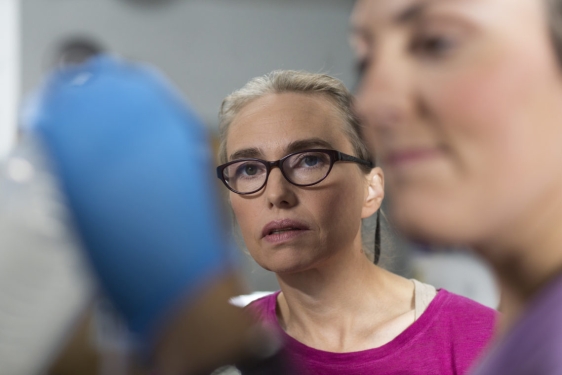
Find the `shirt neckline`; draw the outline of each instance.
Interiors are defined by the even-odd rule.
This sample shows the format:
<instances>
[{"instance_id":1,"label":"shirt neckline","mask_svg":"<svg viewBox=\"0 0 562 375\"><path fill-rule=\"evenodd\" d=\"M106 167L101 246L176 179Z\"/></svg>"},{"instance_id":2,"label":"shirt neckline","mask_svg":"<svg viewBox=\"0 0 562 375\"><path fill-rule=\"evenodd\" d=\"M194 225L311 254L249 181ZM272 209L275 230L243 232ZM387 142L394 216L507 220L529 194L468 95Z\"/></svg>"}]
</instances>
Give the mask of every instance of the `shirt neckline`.
<instances>
[{"instance_id":1,"label":"shirt neckline","mask_svg":"<svg viewBox=\"0 0 562 375\"><path fill-rule=\"evenodd\" d=\"M313 361L325 364L328 357L331 362L340 362L343 364L355 360L367 362L375 361L390 355L400 355L401 350L406 350L412 343L414 338L422 334L433 324L434 320L438 318L440 312L449 299L450 295L446 290L439 289L436 295L421 316L391 341L379 347L358 351L341 353L325 351L307 346L289 335L282 329L277 318L276 310L278 297L281 291L276 292L268 298L267 313L276 329L279 330L283 340L287 343L288 350L294 354L299 356L306 357L307 361Z\"/></svg>"}]
</instances>

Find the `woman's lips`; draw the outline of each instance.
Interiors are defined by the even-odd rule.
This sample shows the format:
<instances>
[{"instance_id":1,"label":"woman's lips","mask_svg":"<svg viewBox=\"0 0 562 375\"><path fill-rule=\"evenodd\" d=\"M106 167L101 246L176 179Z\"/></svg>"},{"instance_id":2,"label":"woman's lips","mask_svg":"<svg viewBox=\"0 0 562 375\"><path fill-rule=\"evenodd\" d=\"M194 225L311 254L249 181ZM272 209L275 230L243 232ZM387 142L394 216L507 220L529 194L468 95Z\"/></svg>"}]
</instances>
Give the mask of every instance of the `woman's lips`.
<instances>
[{"instance_id":1,"label":"woman's lips","mask_svg":"<svg viewBox=\"0 0 562 375\"><path fill-rule=\"evenodd\" d=\"M263 238L268 242L273 244L277 244L289 241L307 232L307 230L287 230L289 231L278 232L268 235L267 235Z\"/></svg>"},{"instance_id":2,"label":"woman's lips","mask_svg":"<svg viewBox=\"0 0 562 375\"><path fill-rule=\"evenodd\" d=\"M303 234L309 230L308 225L298 221L290 219L282 219L273 221L264 226L262 233L262 238L268 242L276 244L288 241L293 239Z\"/></svg>"}]
</instances>

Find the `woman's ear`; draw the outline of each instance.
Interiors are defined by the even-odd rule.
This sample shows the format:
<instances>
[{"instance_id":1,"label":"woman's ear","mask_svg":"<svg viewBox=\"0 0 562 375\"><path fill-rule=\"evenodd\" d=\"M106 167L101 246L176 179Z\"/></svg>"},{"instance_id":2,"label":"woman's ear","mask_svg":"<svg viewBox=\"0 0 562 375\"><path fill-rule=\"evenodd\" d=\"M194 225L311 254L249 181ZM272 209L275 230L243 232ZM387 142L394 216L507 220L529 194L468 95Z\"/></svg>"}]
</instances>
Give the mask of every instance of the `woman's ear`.
<instances>
[{"instance_id":1,"label":"woman's ear","mask_svg":"<svg viewBox=\"0 0 562 375\"><path fill-rule=\"evenodd\" d=\"M375 213L380 207L382 203L384 196L384 174L381 168L376 167L366 176L367 180L365 191L365 198L363 206L361 218L365 218L369 217Z\"/></svg>"}]
</instances>

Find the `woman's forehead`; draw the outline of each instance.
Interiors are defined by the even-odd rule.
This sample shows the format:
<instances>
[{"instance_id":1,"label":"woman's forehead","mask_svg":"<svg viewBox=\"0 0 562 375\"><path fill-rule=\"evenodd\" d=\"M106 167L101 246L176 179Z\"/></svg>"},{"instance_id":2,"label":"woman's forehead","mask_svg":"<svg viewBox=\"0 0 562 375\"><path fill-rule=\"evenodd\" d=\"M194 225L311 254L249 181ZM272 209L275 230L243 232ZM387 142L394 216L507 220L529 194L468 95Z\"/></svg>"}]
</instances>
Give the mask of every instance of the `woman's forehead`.
<instances>
[{"instance_id":1,"label":"woman's forehead","mask_svg":"<svg viewBox=\"0 0 562 375\"><path fill-rule=\"evenodd\" d=\"M364 15L368 16L367 18L372 22L380 22L390 20L395 18L402 12L411 7L418 6L432 0L358 0L355 5L354 12L352 18L354 20Z\"/></svg>"},{"instance_id":2,"label":"woman's forehead","mask_svg":"<svg viewBox=\"0 0 562 375\"><path fill-rule=\"evenodd\" d=\"M448 7L461 6L470 3L496 2L501 0L358 0L355 6L351 19L353 29L369 26L407 23L415 20L426 12L439 7Z\"/></svg>"},{"instance_id":3,"label":"woman's forehead","mask_svg":"<svg viewBox=\"0 0 562 375\"><path fill-rule=\"evenodd\" d=\"M422 8L433 2L443 0L357 0L351 20L353 25L357 24L361 25L368 23L378 24L392 22L400 18L401 15L408 12L413 9L417 9Z\"/></svg>"},{"instance_id":4,"label":"woman's forehead","mask_svg":"<svg viewBox=\"0 0 562 375\"><path fill-rule=\"evenodd\" d=\"M287 93L269 95L256 100L244 107L231 123L227 137L227 152L229 156L243 149L258 149L265 153L274 150L278 153L282 153L300 140L312 139L323 140L334 148L342 146L345 142L344 126L342 117L338 112L333 102L319 95L310 95Z\"/></svg>"},{"instance_id":5,"label":"woman's forehead","mask_svg":"<svg viewBox=\"0 0 562 375\"><path fill-rule=\"evenodd\" d=\"M448 20L449 23L463 25L472 29L494 33L501 30L500 34L525 38L526 30L534 25L538 18L542 29L546 20L544 16L545 0L358 0L351 17L351 42L357 55L361 58L370 53L372 48L379 45L384 36L404 31L417 32L419 26L433 24L438 20ZM524 24L525 28L520 27Z\"/></svg>"}]
</instances>

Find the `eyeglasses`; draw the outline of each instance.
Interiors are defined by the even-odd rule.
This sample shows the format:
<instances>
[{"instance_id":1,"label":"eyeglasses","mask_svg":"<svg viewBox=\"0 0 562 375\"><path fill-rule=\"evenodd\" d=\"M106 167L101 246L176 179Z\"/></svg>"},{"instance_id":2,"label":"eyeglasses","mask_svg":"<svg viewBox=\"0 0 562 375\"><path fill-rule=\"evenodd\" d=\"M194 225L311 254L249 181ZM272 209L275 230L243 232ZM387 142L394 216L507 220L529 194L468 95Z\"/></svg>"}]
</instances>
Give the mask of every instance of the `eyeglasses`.
<instances>
[{"instance_id":1,"label":"eyeglasses","mask_svg":"<svg viewBox=\"0 0 562 375\"><path fill-rule=\"evenodd\" d=\"M226 187L235 193L242 195L255 193L266 185L270 172L274 167L278 167L285 179L294 185L302 187L318 184L326 178L336 162L354 162L372 168L374 167L373 163L335 150L321 149L313 149L292 153L276 161L269 162L264 160L251 158L235 160L217 167L217 177L222 180Z\"/></svg>"}]
</instances>

